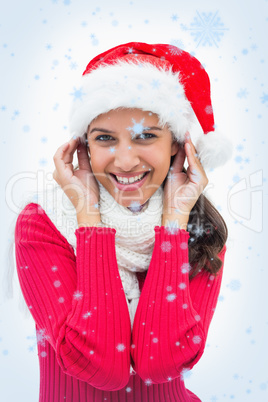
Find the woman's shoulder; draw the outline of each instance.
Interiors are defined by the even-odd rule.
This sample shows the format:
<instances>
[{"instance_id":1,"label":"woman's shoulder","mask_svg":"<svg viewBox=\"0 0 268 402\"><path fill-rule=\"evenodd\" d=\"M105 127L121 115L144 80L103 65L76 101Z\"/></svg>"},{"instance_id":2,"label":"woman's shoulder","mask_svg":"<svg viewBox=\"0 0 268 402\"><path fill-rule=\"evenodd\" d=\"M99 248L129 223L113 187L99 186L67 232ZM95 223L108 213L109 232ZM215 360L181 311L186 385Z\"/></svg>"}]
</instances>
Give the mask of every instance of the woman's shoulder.
<instances>
[{"instance_id":1,"label":"woman's shoulder","mask_svg":"<svg viewBox=\"0 0 268 402\"><path fill-rule=\"evenodd\" d=\"M44 236L44 234L49 235L49 233L58 235L60 233L51 220L43 208L37 203L31 202L26 204L20 212L16 221L15 232L16 241L30 239L34 236L36 239L39 235Z\"/></svg>"}]
</instances>

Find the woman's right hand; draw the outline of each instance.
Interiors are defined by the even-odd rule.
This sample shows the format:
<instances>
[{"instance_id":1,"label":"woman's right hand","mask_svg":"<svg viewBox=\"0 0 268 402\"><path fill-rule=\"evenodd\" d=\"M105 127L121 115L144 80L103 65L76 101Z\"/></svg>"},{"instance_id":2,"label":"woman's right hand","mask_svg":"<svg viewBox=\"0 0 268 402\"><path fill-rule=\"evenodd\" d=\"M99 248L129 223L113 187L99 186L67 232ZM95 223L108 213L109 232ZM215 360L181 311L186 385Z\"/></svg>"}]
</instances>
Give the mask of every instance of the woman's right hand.
<instances>
[{"instance_id":1,"label":"woman's right hand","mask_svg":"<svg viewBox=\"0 0 268 402\"><path fill-rule=\"evenodd\" d=\"M82 144L79 137L74 136L71 140L58 148L53 158L55 166L55 169L53 173L53 177L63 190L74 206L77 213L85 210L89 207L92 209L99 201L99 185L92 171L86 145ZM73 154L77 149L78 161L78 169L74 170L73 163Z\"/></svg>"}]
</instances>

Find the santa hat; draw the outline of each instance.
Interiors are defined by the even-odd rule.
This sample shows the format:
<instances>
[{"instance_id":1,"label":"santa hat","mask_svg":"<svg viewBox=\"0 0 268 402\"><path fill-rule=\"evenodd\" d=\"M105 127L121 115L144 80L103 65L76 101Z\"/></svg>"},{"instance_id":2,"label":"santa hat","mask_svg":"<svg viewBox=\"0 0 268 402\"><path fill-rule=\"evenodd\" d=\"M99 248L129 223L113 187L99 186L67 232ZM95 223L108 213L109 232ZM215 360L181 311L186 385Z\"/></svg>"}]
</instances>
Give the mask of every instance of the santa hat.
<instances>
[{"instance_id":1,"label":"santa hat","mask_svg":"<svg viewBox=\"0 0 268 402\"><path fill-rule=\"evenodd\" d=\"M185 134L190 128L195 114L204 132L197 140L195 146L200 160L204 168L214 168L224 165L232 156L232 144L228 138L214 130L214 116L211 102L209 77L204 68L198 60L187 52L167 44L149 44L138 42L129 42L115 47L102 53L91 60L87 66L81 78L80 96L75 98L71 106L70 121L70 128L72 135L83 136L86 132L91 121L99 115L118 108L138 108L145 111L150 111L158 115L160 125L168 124L173 136L178 142L183 143L185 139Z\"/></svg>"}]
</instances>

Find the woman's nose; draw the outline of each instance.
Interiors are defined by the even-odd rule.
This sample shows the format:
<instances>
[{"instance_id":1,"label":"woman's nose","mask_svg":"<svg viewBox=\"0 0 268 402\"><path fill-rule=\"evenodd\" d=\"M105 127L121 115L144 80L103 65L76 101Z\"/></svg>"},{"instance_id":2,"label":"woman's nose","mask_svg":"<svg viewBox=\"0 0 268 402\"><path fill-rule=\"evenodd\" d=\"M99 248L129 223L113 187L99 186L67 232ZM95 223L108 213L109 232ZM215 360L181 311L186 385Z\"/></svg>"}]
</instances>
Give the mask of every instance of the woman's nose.
<instances>
[{"instance_id":1,"label":"woman's nose","mask_svg":"<svg viewBox=\"0 0 268 402\"><path fill-rule=\"evenodd\" d=\"M132 170L140 164L140 159L136 151L135 147L134 147L129 144L130 145L124 145L116 147L116 149L114 153L115 160L114 161L114 166L119 169L123 171L130 171Z\"/></svg>"}]
</instances>

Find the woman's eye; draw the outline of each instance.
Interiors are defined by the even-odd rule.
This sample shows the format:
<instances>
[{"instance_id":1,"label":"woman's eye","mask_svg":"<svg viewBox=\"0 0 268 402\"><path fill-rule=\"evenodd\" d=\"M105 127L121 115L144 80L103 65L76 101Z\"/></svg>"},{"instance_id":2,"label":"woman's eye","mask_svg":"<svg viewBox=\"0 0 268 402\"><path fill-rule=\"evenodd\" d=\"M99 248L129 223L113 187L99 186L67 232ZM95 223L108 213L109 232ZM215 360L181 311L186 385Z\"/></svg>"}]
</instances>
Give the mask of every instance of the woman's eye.
<instances>
[{"instance_id":1,"label":"woman's eye","mask_svg":"<svg viewBox=\"0 0 268 402\"><path fill-rule=\"evenodd\" d=\"M100 140L100 138L107 137L113 138L111 136L107 135L102 135L97 137L96 136L96 140L101 141L103 140Z\"/></svg>"},{"instance_id":2,"label":"woman's eye","mask_svg":"<svg viewBox=\"0 0 268 402\"><path fill-rule=\"evenodd\" d=\"M135 137L132 138L134 139L150 139L155 137L157 136L151 133L143 133ZM107 137L112 138L110 135L101 135L97 137L96 138L97 141L105 142L110 140L111 139L107 139ZM104 138L104 140L100 139L103 138L106 137L106 141Z\"/></svg>"}]
</instances>

